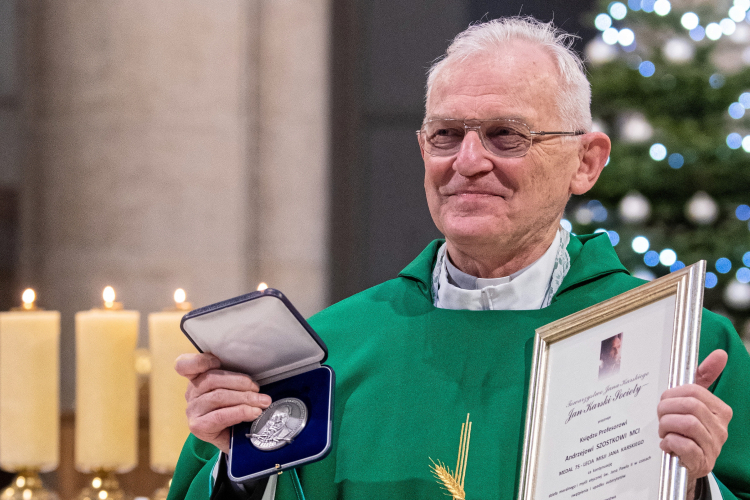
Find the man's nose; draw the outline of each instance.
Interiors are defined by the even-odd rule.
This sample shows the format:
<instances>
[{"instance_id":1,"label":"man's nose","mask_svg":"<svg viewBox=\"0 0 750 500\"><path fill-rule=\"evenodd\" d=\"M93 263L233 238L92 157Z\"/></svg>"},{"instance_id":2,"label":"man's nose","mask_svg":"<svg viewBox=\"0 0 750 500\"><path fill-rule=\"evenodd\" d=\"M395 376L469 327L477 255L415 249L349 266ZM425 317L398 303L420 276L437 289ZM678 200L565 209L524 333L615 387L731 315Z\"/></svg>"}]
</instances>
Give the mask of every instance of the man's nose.
<instances>
[{"instance_id":1,"label":"man's nose","mask_svg":"<svg viewBox=\"0 0 750 500\"><path fill-rule=\"evenodd\" d=\"M461 144L461 146L454 162L454 168L460 174L466 177L471 177L478 174L491 171L493 168L493 163L489 158L489 154L482 143L478 131L474 130L468 130Z\"/></svg>"}]
</instances>

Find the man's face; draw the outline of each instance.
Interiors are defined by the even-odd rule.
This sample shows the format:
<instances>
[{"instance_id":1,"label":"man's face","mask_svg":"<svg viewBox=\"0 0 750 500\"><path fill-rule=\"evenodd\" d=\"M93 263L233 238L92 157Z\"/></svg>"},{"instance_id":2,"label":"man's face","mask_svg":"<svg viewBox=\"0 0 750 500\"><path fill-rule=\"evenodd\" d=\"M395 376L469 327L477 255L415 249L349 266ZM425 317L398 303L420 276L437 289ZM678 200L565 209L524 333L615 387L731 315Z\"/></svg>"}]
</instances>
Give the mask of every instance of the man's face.
<instances>
[{"instance_id":1,"label":"man's face","mask_svg":"<svg viewBox=\"0 0 750 500\"><path fill-rule=\"evenodd\" d=\"M579 164L578 139L566 139L556 136L540 139L536 136L528 153L519 158L502 158L489 153L483 146L476 131L470 131L466 135L458 153L450 157L438 157L422 152L425 165L425 187L428 204L434 222L449 242L455 245L483 245L487 244L518 245L540 233L547 234L556 226L570 194L571 179ZM428 100L426 119L439 118L474 119L511 118L522 120L531 130L564 131L558 115L554 94L558 79L554 61L536 45L511 42L503 53L497 56L478 55L454 65L437 78Z\"/></svg>"},{"instance_id":2,"label":"man's face","mask_svg":"<svg viewBox=\"0 0 750 500\"><path fill-rule=\"evenodd\" d=\"M614 338L610 348L609 357L612 360L613 364L617 364L620 362L621 354L621 339L618 337Z\"/></svg>"}]
</instances>

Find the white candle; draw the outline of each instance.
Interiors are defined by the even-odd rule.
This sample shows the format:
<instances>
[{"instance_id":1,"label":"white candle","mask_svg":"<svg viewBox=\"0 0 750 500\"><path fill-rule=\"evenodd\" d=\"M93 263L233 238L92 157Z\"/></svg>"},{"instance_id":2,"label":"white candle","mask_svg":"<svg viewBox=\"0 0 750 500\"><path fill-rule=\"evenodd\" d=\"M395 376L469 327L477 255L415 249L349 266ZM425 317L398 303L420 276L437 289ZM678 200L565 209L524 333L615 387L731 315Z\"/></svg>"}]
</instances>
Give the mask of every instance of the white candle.
<instances>
[{"instance_id":1,"label":"white candle","mask_svg":"<svg viewBox=\"0 0 750 500\"><path fill-rule=\"evenodd\" d=\"M139 312L119 310L110 286L105 291L105 308L79 312L75 315L76 331L76 390L75 463L78 470L84 472L99 469L126 471L135 467L137 463L137 385L134 354L138 334Z\"/></svg>"},{"instance_id":2,"label":"white candle","mask_svg":"<svg viewBox=\"0 0 750 500\"><path fill-rule=\"evenodd\" d=\"M5 470L36 469L47 471L57 468L59 460L59 356L60 312L37 310L33 305L34 293L29 289L24 294L24 307L15 311L0 313L0 466Z\"/></svg>"},{"instance_id":3,"label":"white candle","mask_svg":"<svg viewBox=\"0 0 750 500\"><path fill-rule=\"evenodd\" d=\"M195 352L195 348L180 330L181 317L190 309L190 304L185 302L184 290L180 289L175 292L176 307L172 310L152 313L148 315L149 333L149 342L152 364L150 394L150 460L152 469L158 472L171 473L175 468L180 452L189 432L185 411L186 407L185 394L187 383L186 379L178 375L174 369L175 360L180 354Z\"/></svg>"}]
</instances>

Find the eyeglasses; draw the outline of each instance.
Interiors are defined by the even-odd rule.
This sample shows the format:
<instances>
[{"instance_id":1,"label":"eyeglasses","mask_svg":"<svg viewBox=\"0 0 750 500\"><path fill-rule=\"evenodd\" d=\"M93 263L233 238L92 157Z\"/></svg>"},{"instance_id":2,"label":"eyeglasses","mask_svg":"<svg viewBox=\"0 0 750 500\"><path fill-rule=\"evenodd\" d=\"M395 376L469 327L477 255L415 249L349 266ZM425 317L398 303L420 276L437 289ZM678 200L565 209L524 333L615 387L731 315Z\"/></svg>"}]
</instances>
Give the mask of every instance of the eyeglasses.
<instances>
[{"instance_id":1,"label":"eyeglasses","mask_svg":"<svg viewBox=\"0 0 750 500\"><path fill-rule=\"evenodd\" d=\"M507 158L522 157L528 152L532 144L533 136L564 135L575 136L584 134L584 131L565 132L561 131L531 131L527 125L519 120L507 119L473 120L449 119L433 119L425 122L417 133L420 142L425 151L432 156L447 157L457 153L466 134L471 130L476 131L485 149L496 156Z\"/></svg>"}]
</instances>

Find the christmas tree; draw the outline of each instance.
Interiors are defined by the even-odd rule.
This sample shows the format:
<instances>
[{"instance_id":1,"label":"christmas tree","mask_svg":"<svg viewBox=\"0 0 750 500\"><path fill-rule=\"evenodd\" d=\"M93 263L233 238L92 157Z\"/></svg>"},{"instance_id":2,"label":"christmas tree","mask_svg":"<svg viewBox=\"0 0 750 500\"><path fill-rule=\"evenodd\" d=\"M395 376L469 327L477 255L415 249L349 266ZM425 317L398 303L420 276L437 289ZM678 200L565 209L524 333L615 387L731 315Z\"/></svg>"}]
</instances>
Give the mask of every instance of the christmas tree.
<instances>
[{"instance_id":1,"label":"christmas tree","mask_svg":"<svg viewBox=\"0 0 750 500\"><path fill-rule=\"evenodd\" d=\"M572 199L566 210L566 221L576 234L607 230L622 261L633 273L649 280L704 258L707 262L705 306L729 317L742 334L750 317L750 163L750 47L750 0L708 1L631 0L627 2L602 3L590 19L601 32L585 49L593 92L592 103L595 127L608 133L612 139L612 154L595 188L583 197Z\"/></svg>"}]
</instances>

